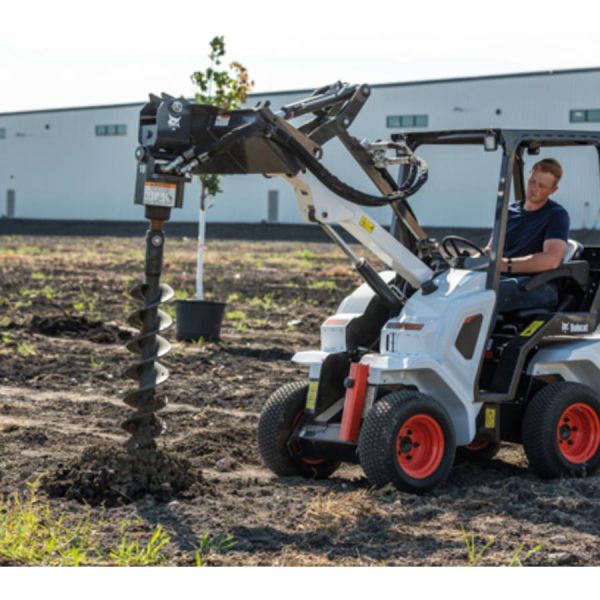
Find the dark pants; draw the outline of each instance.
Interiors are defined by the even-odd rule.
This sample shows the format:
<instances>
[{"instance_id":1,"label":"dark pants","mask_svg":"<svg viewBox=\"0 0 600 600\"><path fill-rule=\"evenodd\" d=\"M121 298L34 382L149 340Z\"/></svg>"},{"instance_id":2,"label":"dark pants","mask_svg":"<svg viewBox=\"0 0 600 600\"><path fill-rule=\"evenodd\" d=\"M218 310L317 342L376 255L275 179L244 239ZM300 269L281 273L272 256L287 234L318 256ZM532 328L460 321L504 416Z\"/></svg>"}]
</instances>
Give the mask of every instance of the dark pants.
<instances>
[{"instance_id":1,"label":"dark pants","mask_svg":"<svg viewBox=\"0 0 600 600\"><path fill-rule=\"evenodd\" d=\"M521 288L532 278L528 276L520 275L507 276L503 275L500 280L497 308L497 313L501 313L536 308L552 309L558 305L558 295L554 286L550 284L543 284L530 291L526 291Z\"/></svg>"}]
</instances>

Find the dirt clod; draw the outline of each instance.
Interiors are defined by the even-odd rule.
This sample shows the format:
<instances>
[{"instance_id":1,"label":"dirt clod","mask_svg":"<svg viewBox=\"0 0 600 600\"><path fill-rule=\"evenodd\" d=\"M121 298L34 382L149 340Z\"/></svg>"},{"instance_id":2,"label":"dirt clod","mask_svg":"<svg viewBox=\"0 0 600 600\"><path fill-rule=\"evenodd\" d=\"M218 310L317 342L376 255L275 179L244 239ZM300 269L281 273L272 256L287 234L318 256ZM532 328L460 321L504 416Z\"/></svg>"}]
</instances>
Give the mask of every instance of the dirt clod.
<instances>
[{"instance_id":1,"label":"dirt clod","mask_svg":"<svg viewBox=\"0 0 600 600\"><path fill-rule=\"evenodd\" d=\"M93 447L86 449L80 458L59 467L53 475L44 477L42 485L51 496L72 499L92 505L104 504L110 506L129 503L149 495L162 502L167 502L193 486L202 482L202 474L194 470L187 459L161 450L146 450L128 451L122 448L108 447L97 448Z\"/></svg>"},{"instance_id":2,"label":"dirt clod","mask_svg":"<svg viewBox=\"0 0 600 600\"><path fill-rule=\"evenodd\" d=\"M124 341L131 338L131 333L116 326L107 324L100 320L91 320L84 316L36 316L32 317L30 326L30 330L35 333L40 333L44 335L58 337L79 337L83 335L85 339L97 343L115 343Z\"/></svg>"}]
</instances>

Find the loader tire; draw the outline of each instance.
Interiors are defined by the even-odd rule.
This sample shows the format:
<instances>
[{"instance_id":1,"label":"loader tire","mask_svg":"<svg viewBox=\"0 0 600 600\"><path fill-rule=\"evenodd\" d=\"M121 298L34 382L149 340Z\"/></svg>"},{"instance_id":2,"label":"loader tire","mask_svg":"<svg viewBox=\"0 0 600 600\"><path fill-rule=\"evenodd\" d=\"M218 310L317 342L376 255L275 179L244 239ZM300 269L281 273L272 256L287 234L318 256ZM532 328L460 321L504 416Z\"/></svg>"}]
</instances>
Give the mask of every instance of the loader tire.
<instances>
[{"instance_id":1,"label":"loader tire","mask_svg":"<svg viewBox=\"0 0 600 600\"><path fill-rule=\"evenodd\" d=\"M374 404L366 416L360 432L358 448L360 463L370 483L378 487L392 482L398 490L413 493L425 493L443 482L448 476L453 465L456 449L454 428L448 414L441 404L431 397L415 391L402 391L388 394Z\"/></svg>"},{"instance_id":2,"label":"loader tire","mask_svg":"<svg viewBox=\"0 0 600 600\"><path fill-rule=\"evenodd\" d=\"M266 402L260 415L258 427L258 442L260 454L265 465L275 474L282 477L293 476L300 476L312 479L323 479L328 477L340 466L338 461L302 455L299 446L294 443L294 436L302 424L308 388L307 384L303 382L294 382L285 385L274 392Z\"/></svg>"},{"instance_id":3,"label":"loader tire","mask_svg":"<svg viewBox=\"0 0 600 600\"><path fill-rule=\"evenodd\" d=\"M600 396L592 389L582 384L571 382L558 382L545 387L535 394L526 409L522 426L522 442L532 471L542 478L554 478L562 476L588 476L594 474L600 466Z\"/></svg>"}]
</instances>

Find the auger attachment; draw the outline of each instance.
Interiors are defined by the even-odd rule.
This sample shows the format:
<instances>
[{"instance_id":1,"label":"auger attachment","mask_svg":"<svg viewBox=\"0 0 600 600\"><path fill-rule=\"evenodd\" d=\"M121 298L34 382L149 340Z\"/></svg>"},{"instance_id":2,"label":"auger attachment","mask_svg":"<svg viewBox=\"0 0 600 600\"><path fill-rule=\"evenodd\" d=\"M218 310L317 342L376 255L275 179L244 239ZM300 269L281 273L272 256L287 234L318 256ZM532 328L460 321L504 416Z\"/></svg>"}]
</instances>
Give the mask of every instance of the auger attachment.
<instances>
[{"instance_id":1,"label":"auger attachment","mask_svg":"<svg viewBox=\"0 0 600 600\"><path fill-rule=\"evenodd\" d=\"M123 428L132 435L126 446L131 449L156 448L155 439L165 430L165 424L155 413L167 405L167 398L157 392L156 387L168 379L169 371L156 360L169 352L170 344L158 334L168 328L172 323L171 317L159 309L159 305L170 300L175 294L167 284L160 284L164 249L163 219L152 219L146 235L145 282L131 289L129 294L143 305L128 316L128 323L140 329L140 333L126 345L127 349L139 356L139 360L126 370L125 376L138 382L138 389L127 393L124 398L125 403L136 410L122 424Z\"/></svg>"}]
</instances>

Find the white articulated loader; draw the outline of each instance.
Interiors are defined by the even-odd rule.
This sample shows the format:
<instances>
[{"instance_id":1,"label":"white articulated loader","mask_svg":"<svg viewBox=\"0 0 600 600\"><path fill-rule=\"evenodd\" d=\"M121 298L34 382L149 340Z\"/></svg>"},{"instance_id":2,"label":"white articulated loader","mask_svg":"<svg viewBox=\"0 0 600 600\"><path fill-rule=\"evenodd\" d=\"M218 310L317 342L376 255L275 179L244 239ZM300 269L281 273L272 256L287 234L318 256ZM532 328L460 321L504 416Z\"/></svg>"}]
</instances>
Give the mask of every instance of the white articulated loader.
<instances>
[{"instance_id":1,"label":"white articulated loader","mask_svg":"<svg viewBox=\"0 0 600 600\"><path fill-rule=\"evenodd\" d=\"M495 311L506 228L509 197L523 198L523 155L547 146L600 146L600 133L559 131L475 130L418 133L392 136L392 140L370 144L356 140L346 131L371 92L368 87L337 84L316 91L313 96L272 113L268 104L227 113L167 96L153 97L142 112L136 201L146 205L147 216L181 205L181 188L193 173L261 173L283 177L293 188L304 219L319 225L345 253L366 282L341 302L336 314L325 319L321 328L321 349L298 352L292 359L308 368L308 381L285 384L267 400L259 420L258 441L263 461L276 475L324 478L332 474L341 462L360 463L372 485L394 484L400 490L422 493L443 482L450 472L457 453L481 462L494 456L502 440L523 443L533 471L544 477L594 473L600 463L600 335L596 333L599 307L600 250L571 243L561 267L532 277L529 288L548 282L556 286L560 300L557 307L498 315ZM477 145L502 157L490 253L465 238L449 235L439 243L422 231L407 201L427 180L427 165L416 153L424 143L442 146ZM336 136L379 190L379 195L366 194L343 183L322 165L322 145ZM378 273L344 241L335 225L342 228L385 263L388 270ZM390 205L395 216L390 232L376 223L362 207ZM174 104L179 119L177 131L168 125ZM310 118L296 127L287 121L310 114ZM396 164L401 169L397 180L387 170ZM162 184L165 198L156 194Z\"/></svg>"}]
</instances>

